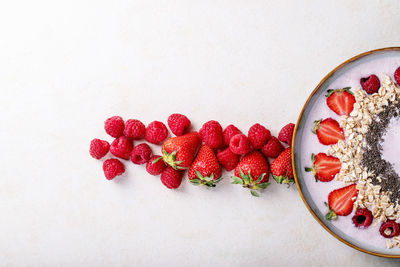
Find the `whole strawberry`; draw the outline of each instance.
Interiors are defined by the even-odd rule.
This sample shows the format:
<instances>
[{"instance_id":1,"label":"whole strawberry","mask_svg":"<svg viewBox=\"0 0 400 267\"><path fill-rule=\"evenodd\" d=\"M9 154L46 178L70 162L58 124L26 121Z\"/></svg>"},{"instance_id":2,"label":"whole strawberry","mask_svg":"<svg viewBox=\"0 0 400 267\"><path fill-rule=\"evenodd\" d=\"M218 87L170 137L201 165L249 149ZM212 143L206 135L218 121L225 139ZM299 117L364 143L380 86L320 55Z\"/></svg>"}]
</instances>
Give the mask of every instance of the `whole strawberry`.
<instances>
[{"instance_id":1,"label":"whole strawberry","mask_svg":"<svg viewBox=\"0 0 400 267\"><path fill-rule=\"evenodd\" d=\"M206 145L202 145L199 150L199 151L188 172L188 176L191 183L195 185L204 185L207 187L215 187L216 183L220 181L221 174L222 172L221 167L213 150L213 149Z\"/></svg>"},{"instance_id":2,"label":"whole strawberry","mask_svg":"<svg viewBox=\"0 0 400 267\"><path fill-rule=\"evenodd\" d=\"M292 148L288 147L272 162L271 167L271 172L275 181L280 184L286 184L290 185L290 183L294 183L294 179L291 159L291 149Z\"/></svg>"},{"instance_id":3,"label":"whole strawberry","mask_svg":"<svg viewBox=\"0 0 400 267\"><path fill-rule=\"evenodd\" d=\"M192 163L195 156L198 148L201 142L198 132L191 132L181 136L173 137L167 140L162 147L163 160L166 164L170 166L174 169L184 169L190 167L191 162Z\"/></svg>"},{"instance_id":4,"label":"whole strawberry","mask_svg":"<svg viewBox=\"0 0 400 267\"><path fill-rule=\"evenodd\" d=\"M221 125L216 121L212 120L207 122L206 122L199 131L200 136L204 144L208 145L212 148L218 148L222 146L223 144L223 133Z\"/></svg>"},{"instance_id":5,"label":"whole strawberry","mask_svg":"<svg viewBox=\"0 0 400 267\"><path fill-rule=\"evenodd\" d=\"M162 173L160 178L162 183L168 188L171 189L175 189L179 187L182 181L183 171L179 170L176 170L171 167L167 167Z\"/></svg>"},{"instance_id":6,"label":"whole strawberry","mask_svg":"<svg viewBox=\"0 0 400 267\"><path fill-rule=\"evenodd\" d=\"M233 181L232 184L239 184L246 188L250 189L251 195L258 197L259 195L256 190L264 189L271 183L268 183L269 177L269 170L268 163L264 157L259 151L255 151L248 154L243 157L235 169L235 175L231 177Z\"/></svg>"}]
</instances>

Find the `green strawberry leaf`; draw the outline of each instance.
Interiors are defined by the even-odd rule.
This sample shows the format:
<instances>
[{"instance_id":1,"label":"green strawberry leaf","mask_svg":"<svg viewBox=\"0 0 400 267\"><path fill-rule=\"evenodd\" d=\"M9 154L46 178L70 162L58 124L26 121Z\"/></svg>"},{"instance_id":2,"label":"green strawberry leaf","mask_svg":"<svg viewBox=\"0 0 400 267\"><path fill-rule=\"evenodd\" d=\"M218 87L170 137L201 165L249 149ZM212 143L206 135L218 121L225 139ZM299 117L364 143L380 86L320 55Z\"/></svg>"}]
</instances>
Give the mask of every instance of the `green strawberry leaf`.
<instances>
[{"instance_id":1,"label":"green strawberry leaf","mask_svg":"<svg viewBox=\"0 0 400 267\"><path fill-rule=\"evenodd\" d=\"M268 182L264 182L266 183L262 183L257 185L260 189L264 189L269 185L271 184Z\"/></svg>"},{"instance_id":2,"label":"green strawberry leaf","mask_svg":"<svg viewBox=\"0 0 400 267\"><path fill-rule=\"evenodd\" d=\"M307 172L311 172L312 170L312 168L306 167L305 168L306 173Z\"/></svg>"},{"instance_id":3,"label":"green strawberry leaf","mask_svg":"<svg viewBox=\"0 0 400 267\"><path fill-rule=\"evenodd\" d=\"M250 190L252 196L257 197L259 197L259 194L254 190Z\"/></svg>"},{"instance_id":4,"label":"green strawberry leaf","mask_svg":"<svg viewBox=\"0 0 400 267\"><path fill-rule=\"evenodd\" d=\"M193 179L189 181L194 185L201 185L201 180L199 179Z\"/></svg>"},{"instance_id":5,"label":"green strawberry leaf","mask_svg":"<svg viewBox=\"0 0 400 267\"><path fill-rule=\"evenodd\" d=\"M264 174L261 174L255 182L257 184L261 182L264 178L266 174L267 173L262 173Z\"/></svg>"},{"instance_id":6,"label":"green strawberry leaf","mask_svg":"<svg viewBox=\"0 0 400 267\"><path fill-rule=\"evenodd\" d=\"M244 181L240 178L235 176L232 176L231 179L233 180L232 184L239 184L243 185Z\"/></svg>"}]
</instances>

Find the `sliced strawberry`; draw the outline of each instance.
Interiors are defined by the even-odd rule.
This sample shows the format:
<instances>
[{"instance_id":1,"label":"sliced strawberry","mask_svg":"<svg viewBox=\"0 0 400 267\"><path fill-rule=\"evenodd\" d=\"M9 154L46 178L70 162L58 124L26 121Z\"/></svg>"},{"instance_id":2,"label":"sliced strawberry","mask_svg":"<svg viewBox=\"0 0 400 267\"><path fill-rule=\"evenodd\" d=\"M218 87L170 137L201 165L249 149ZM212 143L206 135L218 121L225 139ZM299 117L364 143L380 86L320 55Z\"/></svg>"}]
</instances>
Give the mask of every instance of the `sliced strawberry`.
<instances>
[{"instance_id":1,"label":"sliced strawberry","mask_svg":"<svg viewBox=\"0 0 400 267\"><path fill-rule=\"evenodd\" d=\"M348 186L334 190L328 196L328 204L329 212L325 215L326 219L330 220L332 219L336 219L338 215L341 216L347 216L352 212L353 208L353 204L358 194L358 190L356 188L356 183Z\"/></svg>"},{"instance_id":2,"label":"sliced strawberry","mask_svg":"<svg viewBox=\"0 0 400 267\"><path fill-rule=\"evenodd\" d=\"M327 99L327 104L329 108L337 114L340 115L345 115L349 116L350 114L353 110L356 100L352 92L350 91L351 87L345 87L347 88L333 90L333 89L328 90Z\"/></svg>"},{"instance_id":3,"label":"sliced strawberry","mask_svg":"<svg viewBox=\"0 0 400 267\"><path fill-rule=\"evenodd\" d=\"M313 133L317 134L320 143L326 145L330 145L335 144L340 140L344 140L345 138L343 130L339 125L339 123L335 120L331 118L328 118L324 120L318 120L314 122L315 124L313 131Z\"/></svg>"},{"instance_id":4,"label":"sliced strawberry","mask_svg":"<svg viewBox=\"0 0 400 267\"><path fill-rule=\"evenodd\" d=\"M320 153L316 155L312 154L312 168L306 168L304 169L308 172L312 172L317 181L326 182L328 182L334 179L335 175L340 172L341 167L341 163L339 159L335 157L328 155L324 153Z\"/></svg>"}]
</instances>

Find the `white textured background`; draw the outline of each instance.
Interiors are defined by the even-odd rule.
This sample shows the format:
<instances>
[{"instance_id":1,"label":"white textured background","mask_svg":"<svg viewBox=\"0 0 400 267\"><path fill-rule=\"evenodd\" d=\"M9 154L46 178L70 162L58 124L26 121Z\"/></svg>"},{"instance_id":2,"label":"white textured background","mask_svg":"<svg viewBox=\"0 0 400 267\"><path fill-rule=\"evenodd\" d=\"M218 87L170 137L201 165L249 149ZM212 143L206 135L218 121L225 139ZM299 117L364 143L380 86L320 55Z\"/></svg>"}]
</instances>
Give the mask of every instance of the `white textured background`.
<instances>
[{"instance_id":1,"label":"white textured background","mask_svg":"<svg viewBox=\"0 0 400 267\"><path fill-rule=\"evenodd\" d=\"M108 138L102 129L104 118L116 114L145 121L164 120L172 111L187 114L197 128L208 119L217 119L225 126L232 122L244 131L257 122L265 124L275 135L282 125L295 120L308 95L324 75L347 58L371 49L400 45L400 1L269 1L265 0L141 1L104 0L34 1L0 2L0 148L0 265L9 266L231 266L302 265L331 266L400 265L399 261L375 257L361 253L339 242L319 226L306 209L294 187L287 189L274 183L257 199L238 186L232 186L226 178L215 190L193 187L186 180L178 191L171 191L162 186L158 178L146 175L144 168L128 164L127 174L110 182L103 177L101 163L91 158L88 153L89 142L93 137Z\"/></svg>"}]
</instances>

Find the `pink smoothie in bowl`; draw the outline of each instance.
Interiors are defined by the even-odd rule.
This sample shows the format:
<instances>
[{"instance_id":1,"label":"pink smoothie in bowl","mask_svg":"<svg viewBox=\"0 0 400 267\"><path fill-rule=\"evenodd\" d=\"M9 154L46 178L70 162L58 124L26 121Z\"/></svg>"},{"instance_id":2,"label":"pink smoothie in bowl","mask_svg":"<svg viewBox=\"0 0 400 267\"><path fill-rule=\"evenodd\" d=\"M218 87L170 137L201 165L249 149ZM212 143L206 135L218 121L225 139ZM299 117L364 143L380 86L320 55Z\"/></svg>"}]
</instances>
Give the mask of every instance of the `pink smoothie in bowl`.
<instances>
[{"instance_id":1,"label":"pink smoothie in bowl","mask_svg":"<svg viewBox=\"0 0 400 267\"><path fill-rule=\"evenodd\" d=\"M381 223L378 219L374 219L374 223L366 229L354 227L352 220L355 210L348 216L339 216L336 220L328 221L324 217L328 210L324 203L328 201L328 194L333 190L344 187L346 184L342 181L335 179L330 182L316 182L312 173L304 171L305 167L312 167L311 155L322 152L327 154L329 146L320 144L316 135L312 133L314 121L327 118L333 118L339 122L341 118L326 106L326 93L328 89L337 89L350 87L353 92L361 87L360 78L375 74L382 80L382 75L387 75L393 80L393 73L400 65L400 48L387 48L365 53L350 60L340 66L323 80L306 104L299 118L295 134L295 139L293 143L294 163L298 188L306 205L317 220L335 236L347 244L367 253L381 256L394 257L400 257L400 248L394 245L392 249L387 248L387 240L378 232ZM400 157L396 157L400 151L400 120L394 117L390 122L382 144L382 154L385 159L393 164L394 169L399 173L400 169Z\"/></svg>"}]
</instances>

